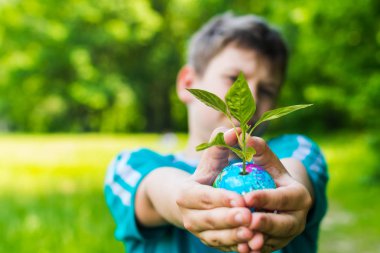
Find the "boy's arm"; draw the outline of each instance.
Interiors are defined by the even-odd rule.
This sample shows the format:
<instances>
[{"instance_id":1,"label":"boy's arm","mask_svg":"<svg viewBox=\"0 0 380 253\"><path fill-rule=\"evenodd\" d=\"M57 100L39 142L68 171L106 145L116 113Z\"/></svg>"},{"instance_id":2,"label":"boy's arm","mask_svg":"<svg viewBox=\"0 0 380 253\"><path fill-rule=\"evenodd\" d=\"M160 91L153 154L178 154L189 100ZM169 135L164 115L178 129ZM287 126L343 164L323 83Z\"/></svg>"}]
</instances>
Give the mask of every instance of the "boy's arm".
<instances>
[{"instance_id":1,"label":"boy's arm","mask_svg":"<svg viewBox=\"0 0 380 253\"><path fill-rule=\"evenodd\" d=\"M213 181L222 168L228 164L228 150L220 147L212 147L204 152L197 170L192 175L174 168L160 168L150 173L141 183L137 191L135 209L136 217L141 225L147 227L154 227L169 223L188 230L200 239L207 245L226 251L236 250L237 244L242 243L246 243L252 238L253 234L248 227L251 220L251 213L245 206L243 197L236 193L229 191L220 189L216 189L210 186ZM225 141L228 143L236 143L235 133L232 131L225 132ZM219 128L215 133L220 132Z\"/></svg>"}]
</instances>

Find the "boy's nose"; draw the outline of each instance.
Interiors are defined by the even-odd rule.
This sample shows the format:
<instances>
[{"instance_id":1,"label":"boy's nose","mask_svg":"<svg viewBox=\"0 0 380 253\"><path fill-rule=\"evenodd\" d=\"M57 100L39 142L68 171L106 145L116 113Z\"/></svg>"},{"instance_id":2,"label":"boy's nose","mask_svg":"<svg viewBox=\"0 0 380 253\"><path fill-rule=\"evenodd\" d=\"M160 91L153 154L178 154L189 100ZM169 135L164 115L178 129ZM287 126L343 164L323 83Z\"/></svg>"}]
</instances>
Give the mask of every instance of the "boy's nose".
<instances>
[{"instance_id":1,"label":"boy's nose","mask_svg":"<svg viewBox=\"0 0 380 253\"><path fill-rule=\"evenodd\" d=\"M253 97L256 103L257 103L258 98L257 94L257 90L256 92L257 89L254 89L252 92Z\"/></svg>"}]
</instances>

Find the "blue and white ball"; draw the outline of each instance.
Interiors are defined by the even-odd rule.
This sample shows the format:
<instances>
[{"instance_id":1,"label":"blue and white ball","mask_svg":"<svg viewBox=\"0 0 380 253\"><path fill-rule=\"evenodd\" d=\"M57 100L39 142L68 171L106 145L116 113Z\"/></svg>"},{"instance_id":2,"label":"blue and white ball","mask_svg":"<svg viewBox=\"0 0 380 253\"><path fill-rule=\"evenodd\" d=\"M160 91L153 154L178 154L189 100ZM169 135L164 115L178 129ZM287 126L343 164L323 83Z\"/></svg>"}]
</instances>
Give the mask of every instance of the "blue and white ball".
<instances>
[{"instance_id":1,"label":"blue and white ball","mask_svg":"<svg viewBox=\"0 0 380 253\"><path fill-rule=\"evenodd\" d=\"M269 173L264 169L256 164L250 163L246 163L246 174L243 174L243 167L242 162L238 163L235 163L225 167L215 180L213 184L214 188L221 188L233 191L243 195L247 193L255 190L270 189L275 189L276 185L273 179Z\"/></svg>"}]
</instances>

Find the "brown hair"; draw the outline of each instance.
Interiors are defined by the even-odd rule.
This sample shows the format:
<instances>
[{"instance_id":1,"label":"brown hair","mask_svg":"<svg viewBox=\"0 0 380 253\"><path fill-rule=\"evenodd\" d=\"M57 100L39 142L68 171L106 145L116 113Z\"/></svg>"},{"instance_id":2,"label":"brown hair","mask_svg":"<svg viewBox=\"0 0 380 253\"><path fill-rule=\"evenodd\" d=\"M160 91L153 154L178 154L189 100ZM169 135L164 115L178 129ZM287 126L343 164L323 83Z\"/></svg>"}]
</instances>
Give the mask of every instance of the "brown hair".
<instances>
[{"instance_id":1,"label":"brown hair","mask_svg":"<svg viewBox=\"0 0 380 253\"><path fill-rule=\"evenodd\" d=\"M240 47L257 51L272 61L278 64L282 74L285 75L287 65L288 53L286 45L280 34L275 29L271 27L262 19L254 15L236 16L230 12L216 16L207 23L197 32L193 36L190 42L188 54L188 63L195 68L196 73L202 77L210 61L216 55L230 43L235 43Z\"/></svg>"}]
</instances>

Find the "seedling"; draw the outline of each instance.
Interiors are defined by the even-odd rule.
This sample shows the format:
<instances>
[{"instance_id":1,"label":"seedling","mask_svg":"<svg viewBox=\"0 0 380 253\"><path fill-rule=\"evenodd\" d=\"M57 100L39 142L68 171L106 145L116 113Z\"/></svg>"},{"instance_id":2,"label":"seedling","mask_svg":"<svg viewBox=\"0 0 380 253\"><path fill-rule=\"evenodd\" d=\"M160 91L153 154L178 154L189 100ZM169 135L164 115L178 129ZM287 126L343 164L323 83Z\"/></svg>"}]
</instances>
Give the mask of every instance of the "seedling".
<instances>
[{"instance_id":1,"label":"seedling","mask_svg":"<svg viewBox=\"0 0 380 253\"><path fill-rule=\"evenodd\" d=\"M223 113L229 120L235 131L238 141L239 147L233 147L226 144L224 140L224 134L220 132L208 143L203 143L197 146L195 150L200 151L216 145L228 148L238 156L242 161L242 170L239 174L244 175L248 174L247 169L247 164L251 162L256 152L252 147L247 146L247 135L251 135L254 130L263 122L273 120L303 108L311 106L311 104L296 105L279 108L265 112L255 124L251 125L250 121L255 113L256 109L256 104L244 75L241 72L238 77L226 94L224 101L216 95L207 91L199 89L188 89L196 98L208 106ZM236 126L232 119L234 118L239 122L239 126ZM237 127L241 127L241 134L239 134Z\"/></svg>"}]
</instances>

